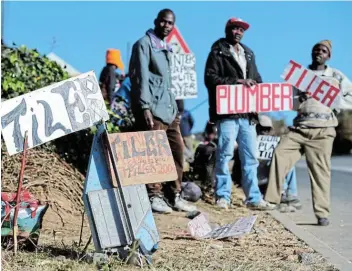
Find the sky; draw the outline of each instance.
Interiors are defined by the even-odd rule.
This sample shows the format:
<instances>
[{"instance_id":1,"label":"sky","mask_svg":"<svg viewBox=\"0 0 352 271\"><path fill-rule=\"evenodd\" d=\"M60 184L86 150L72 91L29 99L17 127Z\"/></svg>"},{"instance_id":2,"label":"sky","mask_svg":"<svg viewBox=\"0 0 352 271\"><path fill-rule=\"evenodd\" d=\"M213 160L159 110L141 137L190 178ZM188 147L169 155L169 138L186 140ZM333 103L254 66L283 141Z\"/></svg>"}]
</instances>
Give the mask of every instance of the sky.
<instances>
[{"instance_id":1,"label":"sky","mask_svg":"<svg viewBox=\"0 0 352 271\"><path fill-rule=\"evenodd\" d=\"M207 91L204 85L204 66L212 44L224 35L225 22L231 17L240 17L251 25L241 41L254 51L258 68L264 82L274 83L284 81L279 77L291 59L303 65L310 64L311 47L317 42L324 39L332 40L332 58L328 64L340 70L352 79L352 36L348 36L352 22L352 2L169 2L64 2L4 2L4 21L4 41L9 44L25 45L31 49L36 48L43 54L54 53L81 72L94 70L98 77L105 63L105 53L107 48L116 48L121 50L125 64L127 67L131 47L148 29L153 27L153 22L159 10L166 8L172 9L176 15L176 24L189 47L196 57L196 65L198 89L198 98L185 100L186 109L191 109L195 122L194 132L199 132L203 130L208 119L208 103L204 102L208 97ZM290 125L296 112L281 112L272 116L284 120Z\"/></svg>"}]
</instances>

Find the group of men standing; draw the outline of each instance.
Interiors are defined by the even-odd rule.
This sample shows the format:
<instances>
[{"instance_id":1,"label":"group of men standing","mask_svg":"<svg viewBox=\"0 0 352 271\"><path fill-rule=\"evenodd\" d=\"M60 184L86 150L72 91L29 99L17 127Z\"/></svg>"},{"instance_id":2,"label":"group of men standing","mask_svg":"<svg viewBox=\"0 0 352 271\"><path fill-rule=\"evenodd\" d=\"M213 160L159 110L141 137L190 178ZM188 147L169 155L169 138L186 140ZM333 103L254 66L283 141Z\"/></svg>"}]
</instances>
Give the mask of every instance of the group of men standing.
<instances>
[{"instance_id":1,"label":"group of men standing","mask_svg":"<svg viewBox=\"0 0 352 271\"><path fill-rule=\"evenodd\" d=\"M281 141L274 154L270 169L269 182L265 196L262 195L258 186L256 148L256 125L259 116L256 112L243 114L220 115L216 114L216 86L242 84L249 87L262 82L253 51L240 41L250 25L240 19L230 18L225 26L225 37L218 40L213 44L206 63L204 79L209 95L209 122L217 125L218 139L215 172L217 207L229 209L232 184L228 163L233 157L235 143L237 141L242 173L242 185L246 198L246 207L261 210L273 210L282 200L282 194L285 177L304 153L306 155L310 178L312 183L314 209L319 225L328 225L330 189L330 159L337 121L335 113L329 108L312 98L306 93L300 93L301 105L298 110L298 114L290 131ZM131 81L131 106L135 119L135 131L156 130L166 130L178 174L177 180L160 184L149 184L147 187L153 211L169 213L173 210L194 211L196 207L180 197L183 168L183 151L184 145L180 131L180 115L174 95L171 91L170 55L173 51L164 40L171 32L175 24L176 16L171 9L160 10L154 22L154 29L150 29L133 46L128 73ZM344 98L343 106L347 108L352 105L351 99L352 95L351 83L341 72L326 65L326 61L330 59L332 48L330 41L323 41L314 45L312 52L312 63L308 68L320 76L334 77L338 80L341 92ZM287 204L291 202L286 198Z\"/></svg>"}]
</instances>

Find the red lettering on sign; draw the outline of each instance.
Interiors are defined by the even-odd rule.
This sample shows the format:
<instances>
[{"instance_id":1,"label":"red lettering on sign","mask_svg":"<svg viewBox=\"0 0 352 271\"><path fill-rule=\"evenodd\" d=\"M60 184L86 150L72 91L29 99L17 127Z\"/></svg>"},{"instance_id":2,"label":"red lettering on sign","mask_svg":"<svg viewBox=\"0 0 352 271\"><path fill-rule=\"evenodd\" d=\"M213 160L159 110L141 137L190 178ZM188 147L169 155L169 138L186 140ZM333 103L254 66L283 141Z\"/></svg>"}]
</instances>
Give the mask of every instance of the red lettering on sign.
<instances>
[{"instance_id":1,"label":"red lettering on sign","mask_svg":"<svg viewBox=\"0 0 352 271\"><path fill-rule=\"evenodd\" d=\"M319 101L321 100L318 96L319 93L323 94L324 92L324 90L322 88L325 86L323 85L327 86L331 85L327 82L323 80L318 86L312 96L315 99Z\"/></svg>"},{"instance_id":2,"label":"red lettering on sign","mask_svg":"<svg viewBox=\"0 0 352 271\"><path fill-rule=\"evenodd\" d=\"M286 81L289 80L289 79L292 75L295 70L296 69L300 69L302 66L299 64L291 60L290 63L291 65L292 63L292 66L290 70L286 76L284 80Z\"/></svg>"},{"instance_id":3,"label":"red lettering on sign","mask_svg":"<svg viewBox=\"0 0 352 271\"><path fill-rule=\"evenodd\" d=\"M293 108L293 95L292 86L289 84L281 84L281 110L288 110L286 109L285 108L285 100L287 100L289 105L289 110L292 110ZM285 92L285 89L289 89L289 93Z\"/></svg>"},{"instance_id":4,"label":"red lettering on sign","mask_svg":"<svg viewBox=\"0 0 352 271\"><path fill-rule=\"evenodd\" d=\"M245 111L250 111L251 109L250 105L251 97L251 96L255 98L256 102L256 107L255 111L258 111L259 98L258 91L258 85L256 85L252 88L254 89L246 87L247 91L247 95L246 100L247 98L246 108L247 110Z\"/></svg>"},{"instance_id":5,"label":"red lettering on sign","mask_svg":"<svg viewBox=\"0 0 352 271\"><path fill-rule=\"evenodd\" d=\"M246 105L245 101L246 93L246 89L244 85L237 85L235 91L235 112L238 113L246 113L246 110L245 105ZM241 97L242 95L243 99L239 99L239 94L240 90L242 92ZM239 108L239 105L241 105L241 108Z\"/></svg>"},{"instance_id":6,"label":"red lettering on sign","mask_svg":"<svg viewBox=\"0 0 352 271\"><path fill-rule=\"evenodd\" d=\"M325 104L326 100L330 99L329 100L329 102L327 104L328 107L330 107L337 96L339 94L340 90L337 88L333 86L330 86L330 88L325 96L321 102L324 104Z\"/></svg>"},{"instance_id":7,"label":"red lettering on sign","mask_svg":"<svg viewBox=\"0 0 352 271\"><path fill-rule=\"evenodd\" d=\"M295 87L299 89L300 85L303 80L303 79L306 75L308 71L306 70L304 70L300 77L295 85Z\"/></svg>"},{"instance_id":8,"label":"red lettering on sign","mask_svg":"<svg viewBox=\"0 0 352 271\"><path fill-rule=\"evenodd\" d=\"M281 107L279 106L280 107L276 107L276 104L279 104L280 106L280 102L278 103L276 103L276 101L279 97L280 99L280 95L282 91L281 90L280 84L272 84L272 100L271 111L277 111L282 110L280 109L284 107L279 108Z\"/></svg>"},{"instance_id":9,"label":"red lettering on sign","mask_svg":"<svg viewBox=\"0 0 352 271\"><path fill-rule=\"evenodd\" d=\"M220 108L220 106L221 102L220 104L221 99L226 98L227 98L227 90L229 86L225 85L221 86L219 86L217 87L217 91L216 95L218 96L216 98L217 108L221 109ZM230 109L228 108L227 108L228 110Z\"/></svg>"},{"instance_id":10,"label":"red lettering on sign","mask_svg":"<svg viewBox=\"0 0 352 271\"><path fill-rule=\"evenodd\" d=\"M315 75L312 80L309 84L306 90L309 95L311 95L310 89L313 83L317 77L316 75Z\"/></svg>"},{"instance_id":11,"label":"red lettering on sign","mask_svg":"<svg viewBox=\"0 0 352 271\"><path fill-rule=\"evenodd\" d=\"M261 99L260 108L261 112L268 112L272 110L270 110L271 102L271 97L270 99L271 93L271 89L270 84L261 84L260 89L260 95ZM265 108L264 104L265 98L267 102L267 108ZM265 91L266 90L268 91Z\"/></svg>"}]
</instances>

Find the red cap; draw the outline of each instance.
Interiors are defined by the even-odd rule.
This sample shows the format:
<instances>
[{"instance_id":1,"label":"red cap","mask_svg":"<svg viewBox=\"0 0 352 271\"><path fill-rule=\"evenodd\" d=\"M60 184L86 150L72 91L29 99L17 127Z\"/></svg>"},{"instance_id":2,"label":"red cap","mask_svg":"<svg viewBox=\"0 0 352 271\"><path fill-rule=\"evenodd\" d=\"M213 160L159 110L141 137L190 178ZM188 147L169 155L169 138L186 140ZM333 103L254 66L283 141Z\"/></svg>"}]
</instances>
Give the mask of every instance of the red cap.
<instances>
[{"instance_id":1,"label":"red cap","mask_svg":"<svg viewBox=\"0 0 352 271\"><path fill-rule=\"evenodd\" d=\"M226 25L226 28L230 26L233 26L234 25L242 27L245 31L246 30L251 26L248 23L239 18L231 18L227 21Z\"/></svg>"}]
</instances>

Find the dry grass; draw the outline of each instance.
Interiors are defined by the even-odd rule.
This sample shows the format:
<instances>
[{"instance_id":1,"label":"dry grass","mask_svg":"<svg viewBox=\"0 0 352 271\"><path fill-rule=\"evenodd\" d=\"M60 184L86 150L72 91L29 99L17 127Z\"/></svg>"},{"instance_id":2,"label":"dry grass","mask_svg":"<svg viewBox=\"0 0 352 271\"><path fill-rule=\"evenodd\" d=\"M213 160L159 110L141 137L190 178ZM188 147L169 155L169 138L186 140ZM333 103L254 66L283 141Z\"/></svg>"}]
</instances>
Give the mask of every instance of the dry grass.
<instances>
[{"instance_id":1,"label":"dry grass","mask_svg":"<svg viewBox=\"0 0 352 271\"><path fill-rule=\"evenodd\" d=\"M170 215L154 215L161 238L158 251L153 256L153 265L147 268L154 270L183 270L187 271L200 270L263 271L288 270L297 271L313 271L336 270L318 254L288 231L267 213L250 211L242 205L242 192L236 188L233 195L233 208L227 211L219 211L211 205L201 202L197 204L200 210L208 213L212 222L223 224L231 222L242 216L259 215L251 233L238 239L232 239L224 241L206 240L191 240L186 234L188 220L183 213L174 212ZM49 236L42 236L41 245L42 249L36 253L21 252L15 257L9 252L4 252L2 256L2 264L3 270L83 270L140 270L140 268L125 265L116 259L111 259L109 263L104 264L99 267L79 260L78 247L63 247L64 244L54 240ZM302 261L301 257L302 253L308 256L309 260ZM72 236L72 242L78 240L78 236Z\"/></svg>"}]
</instances>

